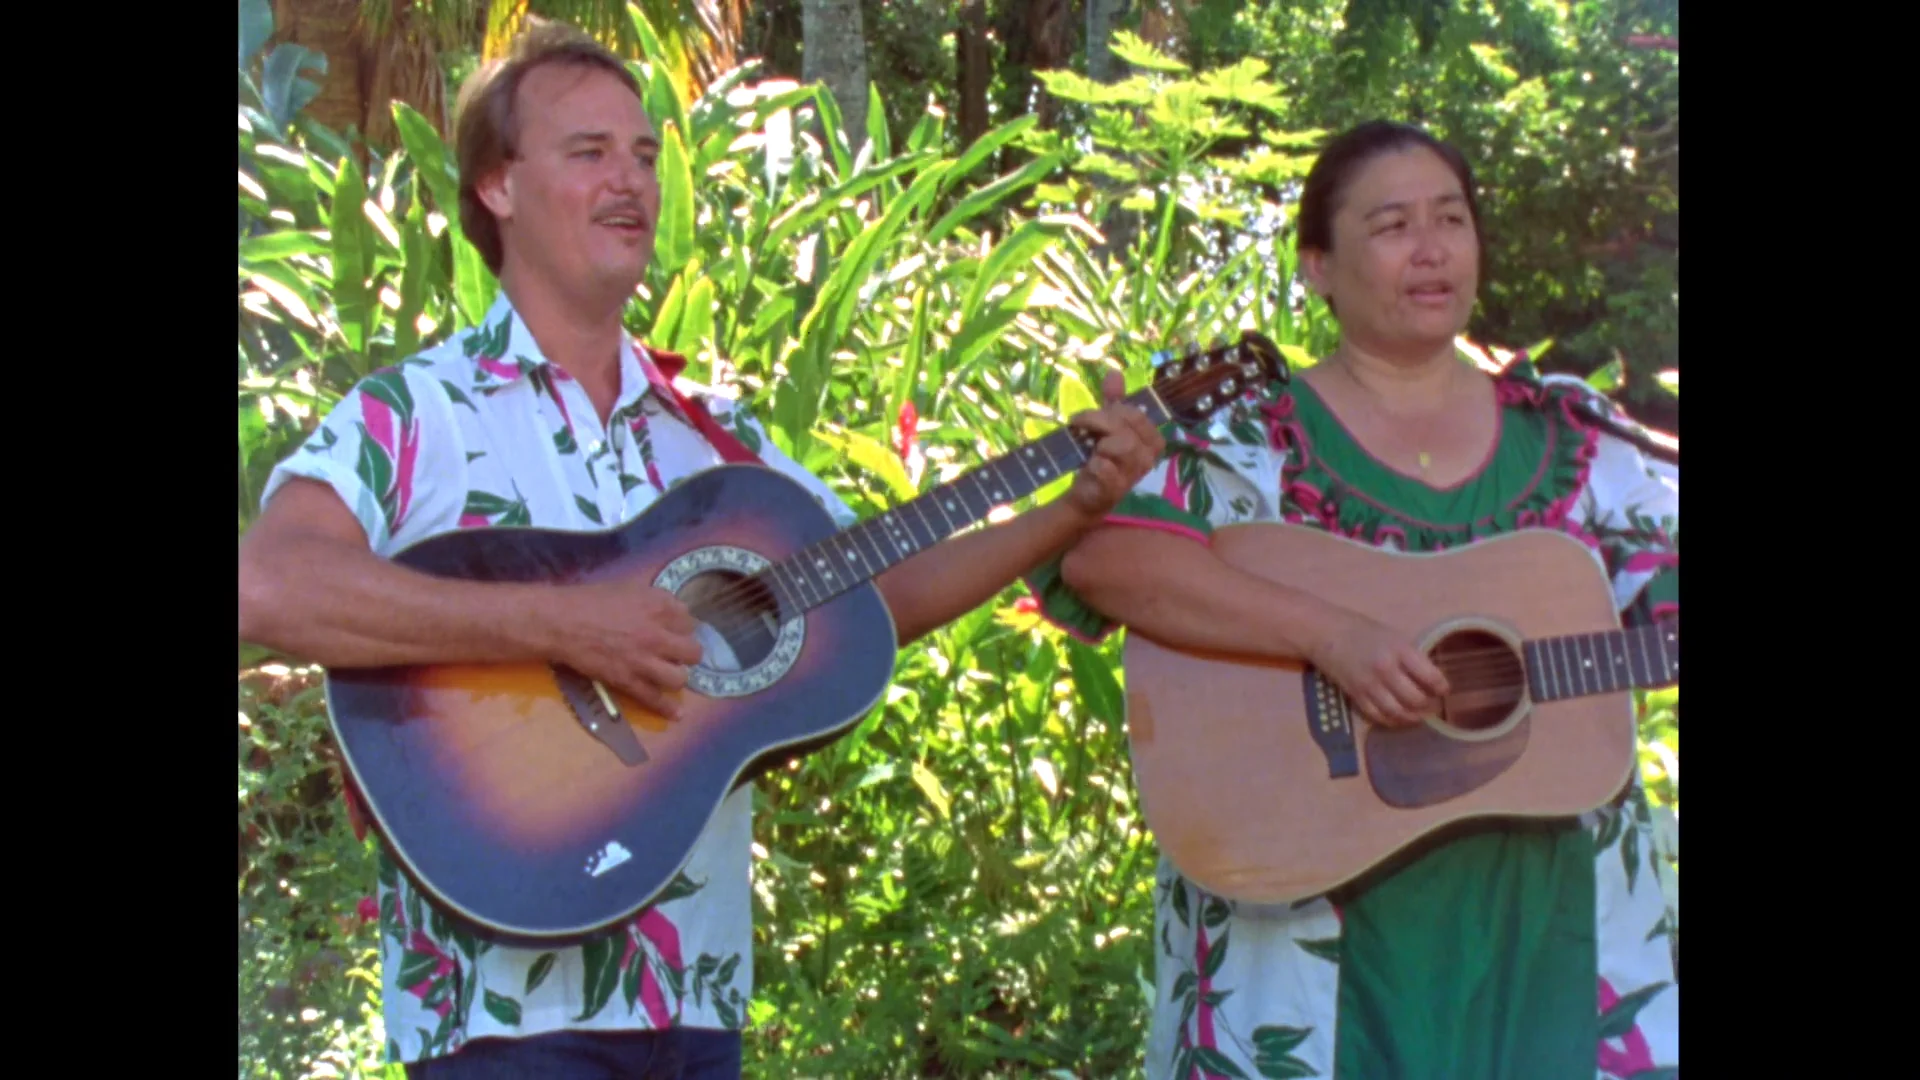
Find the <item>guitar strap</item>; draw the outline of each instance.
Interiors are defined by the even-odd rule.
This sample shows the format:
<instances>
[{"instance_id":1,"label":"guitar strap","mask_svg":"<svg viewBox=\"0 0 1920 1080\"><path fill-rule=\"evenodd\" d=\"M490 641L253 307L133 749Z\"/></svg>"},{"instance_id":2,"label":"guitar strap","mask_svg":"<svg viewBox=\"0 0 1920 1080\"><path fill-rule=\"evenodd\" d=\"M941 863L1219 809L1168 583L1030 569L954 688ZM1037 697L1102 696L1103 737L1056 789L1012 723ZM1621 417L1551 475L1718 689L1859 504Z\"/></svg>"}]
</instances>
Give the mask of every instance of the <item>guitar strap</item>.
<instances>
[{"instance_id":1,"label":"guitar strap","mask_svg":"<svg viewBox=\"0 0 1920 1080\"><path fill-rule=\"evenodd\" d=\"M1544 376L1547 382L1563 382L1581 387L1587 392L1575 400L1573 408L1586 420L1629 443L1648 455L1678 467L1679 459L1677 440L1657 434L1635 420L1602 394L1587 387L1584 381L1568 376ZM1509 373L1513 365L1528 361L1528 353L1521 351L1515 355L1501 375Z\"/></svg>"},{"instance_id":2,"label":"guitar strap","mask_svg":"<svg viewBox=\"0 0 1920 1080\"><path fill-rule=\"evenodd\" d=\"M646 345L647 352L658 368L665 381L653 385L672 400L700 433L721 455L727 462L737 464L765 464L732 434L714 420L702 405L681 394L671 383L686 366L687 360L682 356Z\"/></svg>"},{"instance_id":3,"label":"guitar strap","mask_svg":"<svg viewBox=\"0 0 1920 1080\"><path fill-rule=\"evenodd\" d=\"M1635 446L1650 456L1676 466L1680 463L1677 446L1660 441L1647 429L1630 418L1623 420L1620 416L1602 411L1595 405L1582 401L1575 404L1576 410L1596 425Z\"/></svg>"}]
</instances>

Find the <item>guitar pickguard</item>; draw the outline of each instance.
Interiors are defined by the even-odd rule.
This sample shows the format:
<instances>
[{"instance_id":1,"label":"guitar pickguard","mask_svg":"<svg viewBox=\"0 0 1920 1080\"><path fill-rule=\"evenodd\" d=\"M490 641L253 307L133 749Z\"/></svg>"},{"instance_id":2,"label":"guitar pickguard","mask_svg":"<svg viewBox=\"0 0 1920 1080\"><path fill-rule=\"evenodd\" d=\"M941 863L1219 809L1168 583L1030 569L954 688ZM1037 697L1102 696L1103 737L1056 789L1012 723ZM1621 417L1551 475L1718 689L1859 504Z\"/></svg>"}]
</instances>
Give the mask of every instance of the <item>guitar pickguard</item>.
<instances>
[{"instance_id":1,"label":"guitar pickguard","mask_svg":"<svg viewBox=\"0 0 1920 1080\"><path fill-rule=\"evenodd\" d=\"M1358 775L1359 769L1351 709L1344 695L1333 683L1323 678L1313 668L1306 668L1303 680L1307 720L1314 740L1327 758L1329 777L1336 779Z\"/></svg>"}]
</instances>

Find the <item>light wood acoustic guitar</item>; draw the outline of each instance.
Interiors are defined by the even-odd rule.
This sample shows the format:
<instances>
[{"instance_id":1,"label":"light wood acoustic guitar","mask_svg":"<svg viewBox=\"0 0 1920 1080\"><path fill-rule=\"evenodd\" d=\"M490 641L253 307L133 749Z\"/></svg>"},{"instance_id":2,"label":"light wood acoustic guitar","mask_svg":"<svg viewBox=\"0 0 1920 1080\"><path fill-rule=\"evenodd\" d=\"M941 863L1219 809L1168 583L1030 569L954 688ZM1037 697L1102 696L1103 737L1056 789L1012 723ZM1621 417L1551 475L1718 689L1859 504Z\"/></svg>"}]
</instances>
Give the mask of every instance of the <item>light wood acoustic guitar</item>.
<instances>
[{"instance_id":1,"label":"light wood acoustic guitar","mask_svg":"<svg viewBox=\"0 0 1920 1080\"><path fill-rule=\"evenodd\" d=\"M1412 633L1445 675L1451 691L1436 715L1408 728L1367 723L1339 690L1311 666L1172 648L1129 628L1124 653L1129 750L1144 816L1168 860L1199 887L1225 898L1254 903L1289 903L1326 893L1361 876L1417 841L1456 821L1498 815L1541 818L1577 815L1601 806L1620 794L1637 762L1634 690L1672 685L1679 673L1679 619L1623 630L1608 579L1583 542L1549 528L1521 530L1439 553L1394 553L1307 526L1255 523L1218 528L1212 548L1227 563L1250 574L1291 585Z\"/></svg>"},{"instance_id":2,"label":"light wood acoustic guitar","mask_svg":"<svg viewBox=\"0 0 1920 1080\"><path fill-rule=\"evenodd\" d=\"M703 627L706 654L679 695L680 718L670 724L627 696L563 666L538 663L331 670L325 679L330 722L351 780L409 880L480 935L506 943L543 946L580 941L671 895L695 843L727 795L758 775L846 735L880 702L894 674L896 625L872 579L885 570L1083 466L1096 442L1089 432L1064 427L842 532L801 484L758 464L727 464L702 471L671 489L632 521L604 532L497 526L439 534L399 552L396 562L434 575L480 581L586 583L638 578L680 596ZM1154 383L1127 398L1155 423L1198 424L1249 389L1286 374L1278 349L1250 332L1236 343L1193 352L1157 370Z\"/></svg>"}]
</instances>

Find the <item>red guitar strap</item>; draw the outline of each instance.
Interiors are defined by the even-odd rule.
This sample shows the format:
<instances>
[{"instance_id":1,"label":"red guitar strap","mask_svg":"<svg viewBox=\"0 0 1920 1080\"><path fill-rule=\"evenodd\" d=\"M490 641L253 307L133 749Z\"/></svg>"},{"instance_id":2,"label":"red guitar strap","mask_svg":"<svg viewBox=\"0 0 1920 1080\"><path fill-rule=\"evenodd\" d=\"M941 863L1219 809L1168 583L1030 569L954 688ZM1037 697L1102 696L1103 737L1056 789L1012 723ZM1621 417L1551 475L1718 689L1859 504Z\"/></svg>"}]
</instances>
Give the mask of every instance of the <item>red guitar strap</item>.
<instances>
[{"instance_id":1,"label":"red guitar strap","mask_svg":"<svg viewBox=\"0 0 1920 1080\"><path fill-rule=\"evenodd\" d=\"M686 366L686 358L648 345L647 350L665 381L653 384L676 403L706 440L730 463L763 464L759 458L749 450L733 435L715 421L700 404L687 398L672 385L672 381Z\"/></svg>"}]
</instances>

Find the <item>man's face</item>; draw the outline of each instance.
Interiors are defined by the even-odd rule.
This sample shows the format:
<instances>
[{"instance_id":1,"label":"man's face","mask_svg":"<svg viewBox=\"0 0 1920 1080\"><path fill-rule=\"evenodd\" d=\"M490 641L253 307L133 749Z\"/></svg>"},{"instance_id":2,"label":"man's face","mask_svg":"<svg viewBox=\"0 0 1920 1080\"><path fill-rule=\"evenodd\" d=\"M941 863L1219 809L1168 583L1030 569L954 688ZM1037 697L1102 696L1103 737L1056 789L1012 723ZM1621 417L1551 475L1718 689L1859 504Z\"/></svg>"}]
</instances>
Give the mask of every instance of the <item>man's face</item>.
<instances>
[{"instance_id":1,"label":"man's face","mask_svg":"<svg viewBox=\"0 0 1920 1080\"><path fill-rule=\"evenodd\" d=\"M632 292L641 281L653 251L660 196L655 166L659 141L639 99L619 77L598 68L554 64L529 71L518 88L516 154L480 193L500 222L504 253L503 271L518 263L570 293Z\"/></svg>"}]
</instances>

